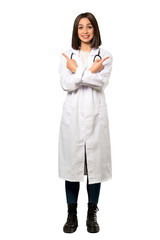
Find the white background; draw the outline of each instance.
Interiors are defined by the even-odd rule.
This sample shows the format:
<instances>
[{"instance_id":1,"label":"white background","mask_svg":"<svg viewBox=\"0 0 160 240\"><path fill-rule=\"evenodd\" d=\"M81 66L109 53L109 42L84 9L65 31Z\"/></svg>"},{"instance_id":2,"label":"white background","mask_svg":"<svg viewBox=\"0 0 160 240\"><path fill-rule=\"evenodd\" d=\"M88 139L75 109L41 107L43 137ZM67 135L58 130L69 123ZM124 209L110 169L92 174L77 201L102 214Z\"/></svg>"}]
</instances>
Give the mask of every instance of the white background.
<instances>
[{"instance_id":1,"label":"white background","mask_svg":"<svg viewBox=\"0 0 160 240\"><path fill-rule=\"evenodd\" d=\"M0 239L32 240L69 239L81 239L85 237L89 239L106 239L110 240L121 239L125 240L160 239L159 225L160 219L160 198L159 194L160 172L159 164L160 158L159 144L160 140L160 90L159 86L160 78L159 66L160 46L159 24L160 20L158 0L133 0L87 1L61 0L55 1L43 0L12 1L2 0L0 4ZM109 51L113 56L113 67L109 85L105 90L110 126L113 172L113 179L102 184L99 205L98 220L101 230L98 234L89 234L86 230L87 196L85 182L81 183L78 211L79 226L76 232L70 235L63 233L62 228L67 218L67 210L64 187L64 181L58 178L58 138L62 107L66 94L60 86L58 69L61 52L70 48L73 23L77 15L86 11L92 12L96 17L99 24L103 44L101 47Z\"/></svg>"}]
</instances>

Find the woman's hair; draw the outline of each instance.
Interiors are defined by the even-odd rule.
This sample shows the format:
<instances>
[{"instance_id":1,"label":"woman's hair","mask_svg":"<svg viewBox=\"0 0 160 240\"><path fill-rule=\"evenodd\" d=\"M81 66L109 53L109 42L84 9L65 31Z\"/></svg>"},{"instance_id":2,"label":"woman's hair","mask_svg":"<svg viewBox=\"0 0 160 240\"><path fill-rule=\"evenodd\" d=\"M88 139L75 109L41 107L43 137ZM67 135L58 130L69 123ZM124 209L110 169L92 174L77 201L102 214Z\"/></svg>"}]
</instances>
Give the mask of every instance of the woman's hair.
<instances>
[{"instance_id":1,"label":"woman's hair","mask_svg":"<svg viewBox=\"0 0 160 240\"><path fill-rule=\"evenodd\" d=\"M83 18L88 18L92 25L94 30L94 35L91 41L91 47L93 48L97 48L102 44L101 39L100 33L97 21L95 17L92 13L86 12L87 13L82 13L77 16L74 22L72 36L72 48L76 50L80 50L79 49L81 45L81 41L78 36L78 27L79 21Z\"/></svg>"}]
</instances>

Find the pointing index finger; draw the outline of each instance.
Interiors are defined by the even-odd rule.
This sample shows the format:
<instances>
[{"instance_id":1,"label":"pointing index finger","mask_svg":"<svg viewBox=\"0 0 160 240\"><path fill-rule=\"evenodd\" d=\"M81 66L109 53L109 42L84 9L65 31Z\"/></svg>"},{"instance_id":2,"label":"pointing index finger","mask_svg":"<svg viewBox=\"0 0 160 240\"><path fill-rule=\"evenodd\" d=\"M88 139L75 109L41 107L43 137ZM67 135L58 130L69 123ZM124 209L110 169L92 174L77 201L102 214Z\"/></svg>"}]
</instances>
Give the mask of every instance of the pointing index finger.
<instances>
[{"instance_id":1,"label":"pointing index finger","mask_svg":"<svg viewBox=\"0 0 160 240\"><path fill-rule=\"evenodd\" d=\"M68 60L69 60L69 57L64 53L62 53L63 56Z\"/></svg>"},{"instance_id":2,"label":"pointing index finger","mask_svg":"<svg viewBox=\"0 0 160 240\"><path fill-rule=\"evenodd\" d=\"M109 56L107 57L105 57L102 61L102 63L109 58L111 57Z\"/></svg>"}]
</instances>

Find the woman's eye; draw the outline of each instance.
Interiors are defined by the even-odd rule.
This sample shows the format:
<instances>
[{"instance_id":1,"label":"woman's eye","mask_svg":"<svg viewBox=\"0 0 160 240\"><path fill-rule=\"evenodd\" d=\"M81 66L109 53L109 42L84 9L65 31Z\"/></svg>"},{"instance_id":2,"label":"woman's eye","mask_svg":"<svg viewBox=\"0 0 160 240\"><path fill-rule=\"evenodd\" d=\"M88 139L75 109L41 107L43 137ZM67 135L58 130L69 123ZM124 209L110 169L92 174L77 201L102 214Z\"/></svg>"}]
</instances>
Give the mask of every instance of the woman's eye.
<instances>
[{"instance_id":1,"label":"woman's eye","mask_svg":"<svg viewBox=\"0 0 160 240\"><path fill-rule=\"evenodd\" d=\"M82 27L79 27L79 29L82 29Z\"/></svg>"},{"instance_id":2,"label":"woman's eye","mask_svg":"<svg viewBox=\"0 0 160 240\"><path fill-rule=\"evenodd\" d=\"M90 29L92 29L92 26L87 27Z\"/></svg>"}]
</instances>

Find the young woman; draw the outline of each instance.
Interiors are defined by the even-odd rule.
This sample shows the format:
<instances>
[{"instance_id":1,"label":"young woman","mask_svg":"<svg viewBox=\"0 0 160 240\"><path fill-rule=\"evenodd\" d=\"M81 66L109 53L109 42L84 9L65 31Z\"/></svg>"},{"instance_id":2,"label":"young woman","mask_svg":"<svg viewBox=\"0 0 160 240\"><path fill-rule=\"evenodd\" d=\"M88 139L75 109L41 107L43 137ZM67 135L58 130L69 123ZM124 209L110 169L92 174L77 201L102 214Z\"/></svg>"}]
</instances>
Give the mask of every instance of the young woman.
<instances>
[{"instance_id":1,"label":"young woman","mask_svg":"<svg viewBox=\"0 0 160 240\"><path fill-rule=\"evenodd\" d=\"M86 223L88 232L94 233L99 231L99 226L97 222L97 210L99 210L97 206L100 192L101 182L111 179L112 175L111 157L110 140L107 107L105 99L104 89L108 84L112 66L112 55L106 50L99 48L101 44L101 39L98 24L93 14L87 12L77 16L74 23L72 37L72 48L61 55L60 64L60 80L61 86L67 93L63 107L59 135L59 150L58 154L59 162L59 177L65 180L66 197L68 206L68 214L67 221L63 228L63 232L70 233L76 231L78 225L77 214L77 205L80 182L84 180L84 175L87 175L88 210Z\"/></svg>"}]
</instances>

